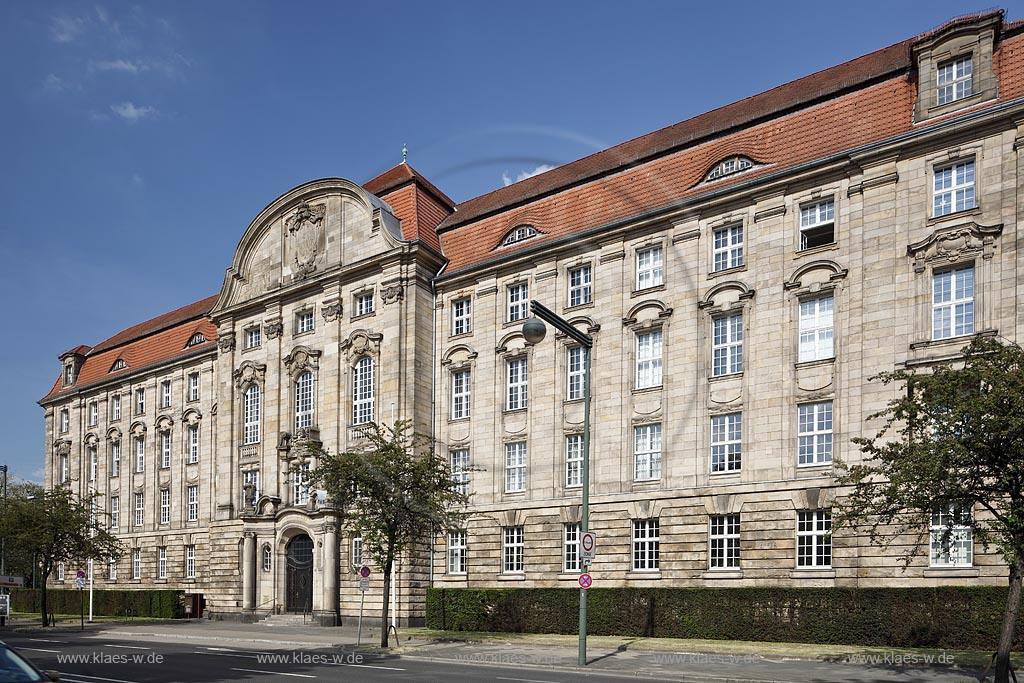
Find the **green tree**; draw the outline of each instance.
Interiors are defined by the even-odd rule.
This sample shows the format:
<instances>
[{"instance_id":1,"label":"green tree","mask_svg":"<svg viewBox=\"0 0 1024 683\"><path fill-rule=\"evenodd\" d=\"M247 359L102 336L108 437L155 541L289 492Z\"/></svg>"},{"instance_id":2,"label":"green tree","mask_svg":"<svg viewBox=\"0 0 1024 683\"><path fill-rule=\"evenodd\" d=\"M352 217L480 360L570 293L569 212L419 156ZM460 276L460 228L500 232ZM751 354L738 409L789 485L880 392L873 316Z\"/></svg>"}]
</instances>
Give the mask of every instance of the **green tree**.
<instances>
[{"instance_id":1,"label":"green tree","mask_svg":"<svg viewBox=\"0 0 1024 683\"><path fill-rule=\"evenodd\" d=\"M391 574L395 561L402 553L417 545L432 542L433 534L460 529L464 523L467 499L454 482L446 459L437 454L428 438L414 434L410 422L402 421L391 427L374 424L367 425L364 433L368 443L365 449L333 455L320 451L318 466L309 473L309 480L326 491L331 499L345 514L343 523L346 529L361 534L364 552L383 572L384 588L381 615L381 647L388 647L389 638L388 627Z\"/></svg>"},{"instance_id":2,"label":"green tree","mask_svg":"<svg viewBox=\"0 0 1024 683\"><path fill-rule=\"evenodd\" d=\"M979 336L963 349L961 358L920 372L901 370L883 373L872 379L900 387L896 397L881 411L867 418L885 420L876 436L853 439L865 456L861 465L840 465L839 485L852 487L838 503L837 525L867 530L873 543L887 547L901 534L916 534L917 542L902 555L905 566L924 547L933 519L941 520L940 541L946 548L966 526L983 547L995 546L1009 567L1009 588L996 659L996 682L1005 683L1009 680L1010 655L1021 598L1021 582L1024 571L1024 351L1018 346Z\"/></svg>"},{"instance_id":3,"label":"green tree","mask_svg":"<svg viewBox=\"0 0 1024 683\"><path fill-rule=\"evenodd\" d=\"M5 574L25 577L28 585L32 586L32 579L35 575L35 557L33 549L24 547L13 538L4 537L4 556ZM12 478L7 491L7 500L16 502L41 497L44 493L44 487L33 482L23 481L17 481Z\"/></svg>"},{"instance_id":4,"label":"green tree","mask_svg":"<svg viewBox=\"0 0 1024 683\"><path fill-rule=\"evenodd\" d=\"M121 542L107 531L107 526L96 511L98 494L81 499L65 487L60 486L37 495L10 498L0 520L4 536L23 554L32 554L36 559L39 575L42 623L47 626L48 613L46 583L49 576L60 562L85 562L91 558L119 557L122 551Z\"/></svg>"}]
</instances>

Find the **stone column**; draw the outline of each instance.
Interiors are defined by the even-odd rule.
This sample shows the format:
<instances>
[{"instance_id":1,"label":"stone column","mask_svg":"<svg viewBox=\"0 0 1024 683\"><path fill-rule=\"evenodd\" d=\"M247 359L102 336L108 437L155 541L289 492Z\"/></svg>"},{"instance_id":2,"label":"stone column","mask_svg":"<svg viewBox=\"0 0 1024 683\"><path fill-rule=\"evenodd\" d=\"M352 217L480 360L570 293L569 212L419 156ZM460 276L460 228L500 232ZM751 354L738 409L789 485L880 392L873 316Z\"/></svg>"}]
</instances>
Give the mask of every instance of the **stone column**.
<instances>
[{"instance_id":1,"label":"stone column","mask_svg":"<svg viewBox=\"0 0 1024 683\"><path fill-rule=\"evenodd\" d=\"M255 593L256 541L254 532L244 532L243 555L243 586L242 607L246 610L251 610L255 608Z\"/></svg>"},{"instance_id":2,"label":"stone column","mask_svg":"<svg viewBox=\"0 0 1024 683\"><path fill-rule=\"evenodd\" d=\"M324 551L323 556L324 560L323 575L323 610L328 616L332 615L337 623L339 608L339 561L338 528L337 523L326 523L324 527Z\"/></svg>"}]
</instances>

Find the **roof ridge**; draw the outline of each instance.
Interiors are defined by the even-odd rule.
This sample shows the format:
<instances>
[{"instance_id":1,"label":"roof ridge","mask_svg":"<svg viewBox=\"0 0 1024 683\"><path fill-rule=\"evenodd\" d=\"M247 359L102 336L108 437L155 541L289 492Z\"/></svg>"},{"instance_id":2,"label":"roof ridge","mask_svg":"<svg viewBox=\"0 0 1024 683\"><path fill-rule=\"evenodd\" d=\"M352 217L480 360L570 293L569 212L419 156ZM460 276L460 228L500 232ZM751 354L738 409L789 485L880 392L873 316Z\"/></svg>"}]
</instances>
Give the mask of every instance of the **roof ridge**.
<instances>
[{"instance_id":1,"label":"roof ridge","mask_svg":"<svg viewBox=\"0 0 1024 683\"><path fill-rule=\"evenodd\" d=\"M216 294L178 308L127 328L119 332L93 347L87 355L91 356L116 348L145 337L149 336L194 319L202 318L209 312L220 294Z\"/></svg>"}]
</instances>

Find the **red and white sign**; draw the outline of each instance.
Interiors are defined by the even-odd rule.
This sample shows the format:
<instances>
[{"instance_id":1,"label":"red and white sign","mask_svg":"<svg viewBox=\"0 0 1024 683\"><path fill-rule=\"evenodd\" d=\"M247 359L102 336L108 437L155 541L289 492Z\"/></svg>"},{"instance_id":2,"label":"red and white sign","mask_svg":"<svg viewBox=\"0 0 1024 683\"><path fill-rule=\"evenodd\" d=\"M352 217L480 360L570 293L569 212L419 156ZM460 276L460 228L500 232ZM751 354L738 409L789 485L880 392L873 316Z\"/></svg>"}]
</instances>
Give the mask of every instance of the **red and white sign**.
<instances>
[{"instance_id":1,"label":"red and white sign","mask_svg":"<svg viewBox=\"0 0 1024 683\"><path fill-rule=\"evenodd\" d=\"M589 565L594 559L596 552L596 536L590 532L586 532L581 535L580 541L581 555L581 559L584 565Z\"/></svg>"},{"instance_id":2,"label":"red and white sign","mask_svg":"<svg viewBox=\"0 0 1024 683\"><path fill-rule=\"evenodd\" d=\"M584 573L579 576L578 582L579 586L583 589L587 589L591 587L593 581L591 575L588 573Z\"/></svg>"},{"instance_id":3,"label":"red and white sign","mask_svg":"<svg viewBox=\"0 0 1024 683\"><path fill-rule=\"evenodd\" d=\"M371 572L370 573L370 568L367 566L362 566L359 572L360 576L365 579L369 577Z\"/></svg>"}]
</instances>

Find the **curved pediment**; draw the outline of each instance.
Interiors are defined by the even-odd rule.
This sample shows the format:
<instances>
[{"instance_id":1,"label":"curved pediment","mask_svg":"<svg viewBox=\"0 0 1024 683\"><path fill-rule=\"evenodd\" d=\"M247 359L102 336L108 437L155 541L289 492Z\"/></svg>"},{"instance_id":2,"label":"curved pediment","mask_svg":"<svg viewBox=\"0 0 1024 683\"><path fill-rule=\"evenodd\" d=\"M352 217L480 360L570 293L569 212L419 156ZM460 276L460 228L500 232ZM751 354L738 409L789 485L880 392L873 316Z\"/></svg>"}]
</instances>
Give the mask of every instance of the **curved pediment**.
<instances>
[{"instance_id":1,"label":"curved pediment","mask_svg":"<svg viewBox=\"0 0 1024 683\"><path fill-rule=\"evenodd\" d=\"M251 301L354 262L361 262L388 251L403 243L400 224L389 205L349 180L332 178L306 183L284 194L262 210L245 231L237 247L218 299L211 311L212 316L226 309Z\"/></svg>"}]
</instances>

